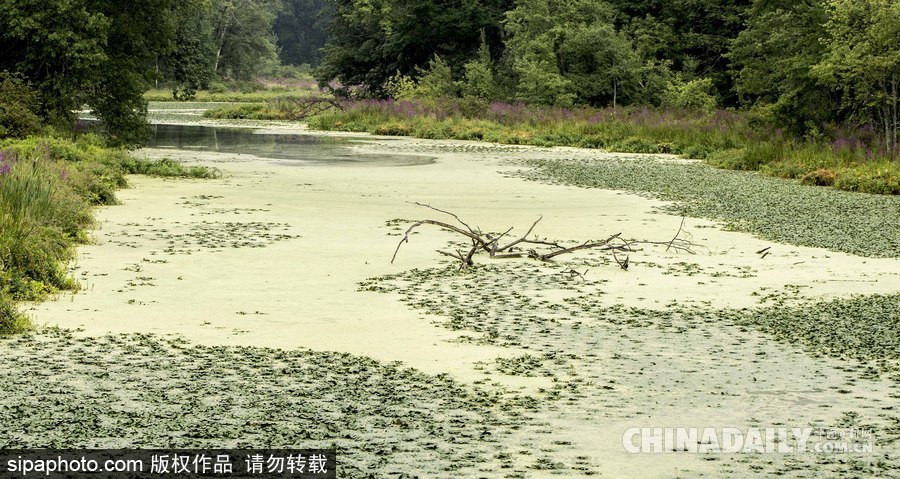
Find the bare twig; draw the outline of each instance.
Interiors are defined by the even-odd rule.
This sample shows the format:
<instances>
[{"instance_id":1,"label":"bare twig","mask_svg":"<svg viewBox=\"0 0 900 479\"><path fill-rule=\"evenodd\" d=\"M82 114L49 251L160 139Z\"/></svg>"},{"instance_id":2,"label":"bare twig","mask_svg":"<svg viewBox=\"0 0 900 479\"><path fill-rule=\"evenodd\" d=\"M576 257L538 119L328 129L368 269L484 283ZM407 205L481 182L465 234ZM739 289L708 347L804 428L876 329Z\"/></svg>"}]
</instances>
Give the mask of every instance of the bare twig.
<instances>
[{"instance_id":1,"label":"bare twig","mask_svg":"<svg viewBox=\"0 0 900 479\"><path fill-rule=\"evenodd\" d=\"M666 249L667 253L671 247L672 247L674 243L679 237L682 231L684 225L685 219L685 217L682 217L680 225L677 232L669 243L669 244Z\"/></svg>"},{"instance_id":2,"label":"bare twig","mask_svg":"<svg viewBox=\"0 0 900 479\"><path fill-rule=\"evenodd\" d=\"M505 259L526 257L548 262L559 256L585 250L610 251L620 268L628 270L629 264L629 254L622 261L616 256L617 252L632 253L640 250L635 245L652 245L665 246L667 251L672 250L693 253L694 243L682 236L685 219L683 217L678 230L673 238L667 241L625 240L619 232L599 241L587 241L571 246L567 246L559 242L538 238L528 239L542 218L536 219L522 236L502 246L499 241L510 234L512 227L495 237L492 233L482 233L480 229L471 226L454 213L421 203L411 203L452 217L460 226L439 220L425 219L417 221L409 227L399 242L391 259L391 264L395 261L402 245L409 242L409 237L416 228L423 225L432 225L444 230L464 236L471 242L471 246L466 253L458 250L454 252L438 251L441 255L453 258L460 262L460 270L474 265L474 256L483 249L492 259ZM529 245L535 247L525 251L521 251L520 245Z\"/></svg>"}]
</instances>

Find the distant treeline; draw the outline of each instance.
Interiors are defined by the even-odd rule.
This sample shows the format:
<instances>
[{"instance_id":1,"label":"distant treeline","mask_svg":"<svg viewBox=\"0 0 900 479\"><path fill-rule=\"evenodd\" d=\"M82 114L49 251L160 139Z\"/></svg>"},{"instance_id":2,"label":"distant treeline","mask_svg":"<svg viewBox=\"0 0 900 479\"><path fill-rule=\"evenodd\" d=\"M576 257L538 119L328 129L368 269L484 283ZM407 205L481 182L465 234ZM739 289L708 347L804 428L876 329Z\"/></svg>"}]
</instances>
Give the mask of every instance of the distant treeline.
<instances>
[{"instance_id":1,"label":"distant treeline","mask_svg":"<svg viewBox=\"0 0 900 479\"><path fill-rule=\"evenodd\" d=\"M312 67L320 85L348 98L410 98L455 97L557 106L659 106L707 110L730 108L748 111L758 120L804 137L828 137L839 128L866 128L878 156L896 157L900 71L900 2L893 0L199 0L5 0L0 5L0 68L34 87L44 119L71 121L74 110L88 104L115 134L123 137L140 130L146 105L140 93L160 81L179 98L191 98L198 89L221 88L221 81L248 81L261 75L291 76Z\"/></svg>"},{"instance_id":2,"label":"distant treeline","mask_svg":"<svg viewBox=\"0 0 900 479\"><path fill-rule=\"evenodd\" d=\"M704 109L737 108L752 110L760 119L802 135L821 135L828 125L867 125L877 132L879 148L892 155L896 148L900 70L900 3L895 0L566 0L334 0L323 61L315 76L323 84L334 84L338 94L361 97L452 95L562 106L658 105Z\"/></svg>"}]
</instances>

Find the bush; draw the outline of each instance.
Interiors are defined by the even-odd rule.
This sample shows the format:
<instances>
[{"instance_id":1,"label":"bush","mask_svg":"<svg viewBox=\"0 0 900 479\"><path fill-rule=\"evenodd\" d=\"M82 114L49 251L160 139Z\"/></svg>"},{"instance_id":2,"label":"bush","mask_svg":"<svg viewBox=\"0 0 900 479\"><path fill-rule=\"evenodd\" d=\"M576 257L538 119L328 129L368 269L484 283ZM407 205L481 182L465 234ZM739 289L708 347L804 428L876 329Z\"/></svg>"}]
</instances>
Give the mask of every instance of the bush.
<instances>
[{"instance_id":1,"label":"bush","mask_svg":"<svg viewBox=\"0 0 900 479\"><path fill-rule=\"evenodd\" d=\"M256 119L259 114L264 108L263 104L254 104L246 104L232 105L204 111L203 117L214 119Z\"/></svg>"},{"instance_id":2,"label":"bush","mask_svg":"<svg viewBox=\"0 0 900 479\"><path fill-rule=\"evenodd\" d=\"M833 186L843 190L879 194L900 195L900 162L886 160L884 161L867 163L839 170Z\"/></svg>"},{"instance_id":3,"label":"bush","mask_svg":"<svg viewBox=\"0 0 900 479\"><path fill-rule=\"evenodd\" d=\"M214 81L209 84L207 91L211 93L224 93L228 91L227 86L223 82L219 81Z\"/></svg>"},{"instance_id":4,"label":"bush","mask_svg":"<svg viewBox=\"0 0 900 479\"><path fill-rule=\"evenodd\" d=\"M417 85L415 80L409 76L400 74L399 72L390 77L385 84L385 91L392 98L400 100L409 100L415 98L417 94L416 89Z\"/></svg>"},{"instance_id":5,"label":"bush","mask_svg":"<svg viewBox=\"0 0 900 479\"><path fill-rule=\"evenodd\" d=\"M71 246L79 237L79 233L92 224L93 219L88 210L88 204L78 196L65 172L59 165L44 157L19 157L11 150L2 151L3 160L0 169L0 262L6 272L4 292L19 300L35 300L56 289L70 289L73 285L66 277L59 263L70 258Z\"/></svg>"},{"instance_id":6,"label":"bush","mask_svg":"<svg viewBox=\"0 0 900 479\"><path fill-rule=\"evenodd\" d=\"M430 61L427 69L417 69L419 76L415 92L415 96L419 98L434 99L449 97L456 97L458 88L452 77L452 72L449 66L440 56L437 55Z\"/></svg>"},{"instance_id":7,"label":"bush","mask_svg":"<svg viewBox=\"0 0 900 479\"><path fill-rule=\"evenodd\" d=\"M159 176L210 178L221 176L219 170L202 166L187 167L171 159L154 161L136 160L122 150L103 148L101 139L93 135L83 135L76 141L50 137L31 137L21 140L0 140L0 335L20 332L30 327L30 320L16 310L14 301L37 301L61 290L76 290L80 285L66 274L65 263L71 259L75 244L87 241L86 229L95 223L90 205L115 203L114 190L126 186L125 173L138 173Z\"/></svg>"},{"instance_id":8,"label":"bush","mask_svg":"<svg viewBox=\"0 0 900 479\"><path fill-rule=\"evenodd\" d=\"M716 107L718 102L714 85L711 78L701 78L692 80L686 82L678 80L669 83L662 96L663 105L673 108L681 108L712 112Z\"/></svg>"},{"instance_id":9,"label":"bush","mask_svg":"<svg viewBox=\"0 0 900 479\"><path fill-rule=\"evenodd\" d=\"M133 159L123 164L126 172L132 174L138 174L161 177L199 178L208 179L221 178L221 172L217 169L199 165L187 167L181 163L170 158L163 158L158 160L147 160Z\"/></svg>"},{"instance_id":10,"label":"bush","mask_svg":"<svg viewBox=\"0 0 900 479\"><path fill-rule=\"evenodd\" d=\"M8 72L0 72L0 137L23 137L37 132L40 128L40 120L37 114L38 108L37 93L19 76L13 75Z\"/></svg>"},{"instance_id":11,"label":"bush","mask_svg":"<svg viewBox=\"0 0 900 479\"><path fill-rule=\"evenodd\" d=\"M18 311L10 296L0 289L0 336L14 334L24 332L32 328L31 322L25 315Z\"/></svg>"},{"instance_id":12,"label":"bush","mask_svg":"<svg viewBox=\"0 0 900 479\"><path fill-rule=\"evenodd\" d=\"M464 65L464 78L461 84L461 88L465 96L479 98L485 100L493 100L499 97L499 87L495 79L493 72L493 63L490 56L490 52L485 37L483 30L481 33L481 44L477 53L477 57Z\"/></svg>"},{"instance_id":13,"label":"bush","mask_svg":"<svg viewBox=\"0 0 900 479\"><path fill-rule=\"evenodd\" d=\"M822 168L806 174L801 178L801 183L804 184L819 186L830 186L834 185L837 176L834 170Z\"/></svg>"}]
</instances>

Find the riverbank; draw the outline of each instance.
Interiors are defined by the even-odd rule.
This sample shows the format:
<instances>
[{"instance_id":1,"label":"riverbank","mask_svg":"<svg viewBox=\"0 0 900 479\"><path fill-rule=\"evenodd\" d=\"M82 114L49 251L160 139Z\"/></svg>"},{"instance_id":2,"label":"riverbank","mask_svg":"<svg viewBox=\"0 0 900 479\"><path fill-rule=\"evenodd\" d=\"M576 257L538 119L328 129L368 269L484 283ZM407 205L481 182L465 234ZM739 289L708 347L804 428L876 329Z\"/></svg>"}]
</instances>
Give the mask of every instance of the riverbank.
<instances>
[{"instance_id":1,"label":"riverbank","mask_svg":"<svg viewBox=\"0 0 900 479\"><path fill-rule=\"evenodd\" d=\"M74 246L89 242L88 231L94 226L93 207L118 203L114 191L127 186L125 174L139 174L170 177L216 177L218 172L204 167L187 168L170 160L142 161L132 158L125 151L103 147L100 138L90 135L83 135L76 141L49 136L0 141L0 266L0 335L20 333L32 327L30 319L19 312L15 303L41 301L61 291L78 289L79 283L66 274L67 263L74 257Z\"/></svg>"},{"instance_id":2,"label":"riverbank","mask_svg":"<svg viewBox=\"0 0 900 479\"><path fill-rule=\"evenodd\" d=\"M757 477L761 475L843 477L852 472L889 478L898 460L892 403L897 382L890 353L856 354L851 347L827 352L836 336L815 327L818 315L796 316L791 308L827 312L865 301L850 296L879 294L889 303L900 288L897 257L866 257L752 236L707 219L687 217L683 229L699 247L693 256L653 245L631 254L627 272L605 254L579 254L551 266L524 260L500 262L478 259L479 268L462 275L433 251L452 239L432 229L413 236L393 265L389 260L407 223L434 214L408 202L422 202L446 209L489 231L524 230L541 214L538 235L556 240L581 241L620 232L629 237L668 241L683 221L671 208L683 199L633 195L614 185L586 188L555 181L536 167L548 161L627 172L633 164L649 171L685 163L670 156L612 155L584 149L516 147L473 142L367 138L347 146L360 155L429 155L428 163L325 163L244 154L157 149L138 153L150 159L170 157L189 165L216 167L227 173L222 179L179 181L134 177L135 188L119 191L120 206L101 209L96 243L82 247L71 273L83 284L80 292L62 301L35 305L31 312L40 323L72 330L73 336L23 339L12 348L23 352L3 365L29 363L52 347L63 351L98 350L139 363L169 364L157 373L182 386L177 396L145 391L129 368L116 368L108 386L81 389L67 404L91 404L92 416L114 414L125 427L107 428L96 445L174 444L196 445L233 440L274 414L276 426L247 440L256 445L304 445L337 440L356 470L386 474L405 472L429 476L544 477L548 475L634 477L708 476ZM774 456L631 455L622 450L622 434L628 427L697 425L849 427L847 421L877 430L878 456ZM257 405L242 389L215 394L229 409L203 408L197 422L160 425L140 434L139 411L170 411L202 401L225 382L251 383L256 366L268 372L263 387L285 408L317 387L330 401L314 403L328 420L318 427L315 413L293 419ZM31 421L32 436L17 436L15 446L28 446L43 430L61 444L87 444L88 438L72 433L50 434L51 423ZM414 371L393 376L390 388L349 391L349 385L381 378L397 360ZM65 353L56 364L90 378L102 361ZM110 413L103 405L114 383L137 408ZM896 320L891 310L853 309L874 326ZM369 401L397 406L373 419L357 413ZM897 341L875 328L857 328L859 341ZM333 365L341 372L319 386L314 374ZM50 394L51 387L31 382L27 395ZM785 334L794 320L805 325L799 337ZM471 427L443 429L450 417ZM309 131L277 129L257 133L301 133ZM403 391L421 391L419 405ZM283 429L280 421L296 422L301 429ZM585 274L583 278L563 273L569 267ZM307 362L321 365L316 371L298 367ZM854 315L839 313L852 326Z\"/></svg>"},{"instance_id":3,"label":"riverbank","mask_svg":"<svg viewBox=\"0 0 900 479\"><path fill-rule=\"evenodd\" d=\"M878 136L868 129L833 128L833 132L803 139L790 137L780 130L768 127L748 113L728 111L657 110L645 108L560 108L521 104L489 103L478 100L343 101L342 108L323 112L308 119L311 128L328 131L343 131L434 139L476 140L515 145L580 147L627 153L663 153L704 160L715 167L744 171L759 171L766 175L795 180L802 184L831 187L848 191L894 195L900 194L900 162L890 152L879 149ZM255 103L220 105L202 114L211 119L287 121L296 117L296 104L276 99L261 100Z\"/></svg>"}]
</instances>

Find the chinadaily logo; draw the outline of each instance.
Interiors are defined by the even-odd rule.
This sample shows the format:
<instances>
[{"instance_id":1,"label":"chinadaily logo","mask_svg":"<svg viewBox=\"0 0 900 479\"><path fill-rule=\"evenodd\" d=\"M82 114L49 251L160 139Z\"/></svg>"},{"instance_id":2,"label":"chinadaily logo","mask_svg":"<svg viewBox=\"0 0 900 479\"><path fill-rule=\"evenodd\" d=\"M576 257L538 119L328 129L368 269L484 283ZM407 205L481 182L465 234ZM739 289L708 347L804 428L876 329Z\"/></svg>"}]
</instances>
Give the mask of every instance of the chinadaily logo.
<instances>
[{"instance_id":1,"label":"chinadaily logo","mask_svg":"<svg viewBox=\"0 0 900 479\"><path fill-rule=\"evenodd\" d=\"M632 427L625 431L622 438L622 444L626 452L637 454L690 453L711 453L730 454L751 453L774 454L817 453L826 454L872 454L874 450L874 439L871 431L864 429L847 429L800 427L735 428L731 427L718 428L660 427Z\"/></svg>"}]
</instances>

